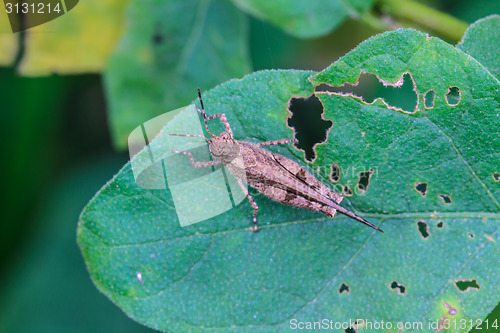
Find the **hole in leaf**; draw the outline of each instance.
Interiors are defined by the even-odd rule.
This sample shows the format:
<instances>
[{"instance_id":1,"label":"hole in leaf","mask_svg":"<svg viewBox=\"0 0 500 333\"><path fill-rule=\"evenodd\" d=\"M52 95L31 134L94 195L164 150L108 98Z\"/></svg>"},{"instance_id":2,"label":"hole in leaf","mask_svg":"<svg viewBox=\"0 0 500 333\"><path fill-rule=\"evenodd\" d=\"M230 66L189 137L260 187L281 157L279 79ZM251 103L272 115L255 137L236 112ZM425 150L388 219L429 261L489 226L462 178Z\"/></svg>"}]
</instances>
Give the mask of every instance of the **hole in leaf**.
<instances>
[{"instance_id":1,"label":"hole in leaf","mask_svg":"<svg viewBox=\"0 0 500 333\"><path fill-rule=\"evenodd\" d=\"M494 172L492 176L495 182L500 182L500 173L498 172Z\"/></svg>"},{"instance_id":2,"label":"hole in leaf","mask_svg":"<svg viewBox=\"0 0 500 333\"><path fill-rule=\"evenodd\" d=\"M355 84L346 83L339 87L335 87L325 84L319 85L315 90L321 92L329 92L340 95L347 96L352 96L360 98L364 103L369 104L373 103L377 99L382 99L390 109L397 109L407 113L415 113L417 106L417 95L415 91L415 85L410 74L406 73L395 83L390 83L379 79L375 74L367 73L362 73Z\"/></svg>"},{"instance_id":3,"label":"hole in leaf","mask_svg":"<svg viewBox=\"0 0 500 333\"><path fill-rule=\"evenodd\" d=\"M435 95L435 93L433 89L429 89L431 90L427 91L424 97L424 105L426 109L430 109L434 107Z\"/></svg>"},{"instance_id":4,"label":"hole in leaf","mask_svg":"<svg viewBox=\"0 0 500 333\"><path fill-rule=\"evenodd\" d=\"M339 289L339 294L341 294L345 292L350 293L350 289L349 286L344 283L342 283Z\"/></svg>"},{"instance_id":5,"label":"hole in leaf","mask_svg":"<svg viewBox=\"0 0 500 333\"><path fill-rule=\"evenodd\" d=\"M397 281L393 281L390 286L392 290L398 289L398 293L402 295L404 294L406 289L404 285L403 284L399 284Z\"/></svg>"},{"instance_id":6,"label":"hole in leaf","mask_svg":"<svg viewBox=\"0 0 500 333\"><path fill-rule=\"evenodd\" d=\"M423 197L425 197L427 193L427 183L420 183L416 182L414 186L415 186L415 190L420 193Z\"/></svg>"},{"instance_id":7,"label":"hole in leaf","mask_svg":"<svg viewBox=\"0 0 500 333\"><path fill-rule=\"evenodd\" d=\"M436 225L438 229L439 228L443 228L444 224L443 221L439 220Z\"/></svg>"},{"instance_id":8,"label":"hole in leaf","mask_svg":"<svg viewBox=\"0 0 500 333\"><path fill-rule=\"evenodd\" d=\"M447 103L451 106L455 106L459 104L461 97L461 92L459 88L455 86L449 88L447 94L445 95Z\"/></svg>"},{"instance_id":9,"label":"hole in leaf","mask_svg":"<svg viewBox=\"0 0 500 333\"><path fill-rule=\"evenodd\" d=\"M357 187L360 191L365 192L368 190L369 182L370 182L370 178L374 171L375 170L371 169L368 171L364 171L359 173L359 177L357 185Z\"/></svg>"},{"instance_id":10,"label":"hole in leaf","mask_svg":"<svg viewBox=\"0 0 500 333\"><path fill-rule=\"evenodd\" d=\"M472 233L470 232L469 232L468 231L467 236L472 239L476 236Z\"/></svg>"},{"instance_id":11,"label":"hole in leaf","mask_svg":"<svg viewBox=\"0 0 500 333\"><path fill-rule=\"evenodd\" d=\"M349 197L353 195L353 193L349 185L345 185L343 188L343 192L344 196Z\"/></svg>"},{"instance_id":12,"label":"hole in leaf","mask_svg":"<svg viewBox=\"0 0 500 333\"><path fill-rule=\"evenodd\" d=\"M420 233L424 239L428 237L429 237L428 226L426 222L421 220L417 222L418 228L418 229Z\"/></svg>"},{"instance_id":13,"label":"hole in leaf","mask_svg":"<svg viewBox=\"0 0 500 333\"><path fill-rule=\"evenodd\" d=\"M314 160L315 156L314 146L325 141L327 137L327 132L332 125L332 121L323 119L323 107L319 99L314 94L308 98L292 98L290 102L289 109L292 115L288 120L288 126L294 128L295 132L295 137L297 141L296 147L304 151L306 160L310 161Z\"/></svg>"},{"instance_id":14,"label":"hole in leaf","mask_svg":"<svg viewBox=\"0 0 500 333\"><path fill-rule=\"evenodd\" d=\"M333 182L338 182L340 179L340 167L335 163L331 165L331 173L330 177L332 181Z\"/></svg>"},{"instance_id":15,"label":"hole in leaf","mask_svg":"<svg viewBox=\"0 0 500 333\"><path fill-rule=\"evenodd\" d=\"M353 320L354 327L358 328L362 328L366 326L366 320L362 319L357 319Z\"/></svg>"},{"instance_id":16,"label":"hole in leaf","mask_svg":"<svg viewBox=\"0 0 500 333\"><path fill-rule=\"evenodd\" d=\"M445 194L439 194L439 197L442 198L444 203L448 205L451 204L452 201L450 196Z\"/></svg>"},{"instance_id":17,"label":"hole in leaf","mask_svg":"<svg viewBox=\"0 0 500 333\"><path fill-rule=\"evenodd\" d=\"M455 281L455 283L458 289L463 292L467 292L470 289L475 289L479 290L480 288L480 287L475 279L470 279L472 280L461 280Z\"/></svg>"},{"instance_id":18,"label":"hole in leaf","mask_svg":"<svg viewBox=\"0 0 500 333\"><path fill-rule=\"evenodd\" d=\"M350 327L349 327L345 329L345 333L356 333L356 330L354 328Z\"/></svg>"}]
</instances>

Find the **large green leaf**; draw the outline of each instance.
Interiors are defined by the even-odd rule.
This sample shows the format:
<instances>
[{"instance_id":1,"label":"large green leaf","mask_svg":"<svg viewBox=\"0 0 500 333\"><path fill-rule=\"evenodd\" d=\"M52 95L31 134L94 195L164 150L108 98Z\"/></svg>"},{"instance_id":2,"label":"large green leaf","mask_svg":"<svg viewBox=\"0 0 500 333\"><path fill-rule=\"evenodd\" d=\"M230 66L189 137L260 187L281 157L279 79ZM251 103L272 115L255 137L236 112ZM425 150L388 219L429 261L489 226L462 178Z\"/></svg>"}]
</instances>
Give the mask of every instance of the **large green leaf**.
<instances>
[{"instance_id":1,"label":"large green leaf","mask_svg":"<svg viewBox=\"0 0 500 333\"><path fill-rule=\"evenodd\" d=\"M415 281L426 281L427 285L420 293L429 301L420 303L425 309L418 319L422 321L439 313L438 308L454 298L460 311L448 319L481 318L499 301L498 269L489 266L500 259L500 251L495 241L499 233L500 189L500 107L499 82L481 65L460 51L440 40L412 30L398 30L370 39L311 79L315 85L324 84L339 86L346 82L354 84L362 73L374 73L386 84L396 84L405 72L411 74L418 103L415 110L408 112L389 109L379 100L371 105L364 104L357 98L324 93L318 95L325 107L325 118L335 120L327 143L318 147L316 163L323 166L336 165L340 170L339 184L356 189L360 171L374 170L368 190L353 197L354 205L374 217L384 216L390 220L395 217L403 223L416 225L421 221L430 227L430 235L420 243L411 242L406 245L423 257L417 265L401 262L403 257L384 261L402 263L402 274L415 277L410 279L413 289ZM458 280L477 280L481 289L463 293L455 287ZM445 255L444 248L427 242L439 241L453 249L452 259L434 261L430 255ZM460 89L460 100L456 106L445 97L452 86ZM424 102L427 91L434 90L434 105ZM452 234L440 235L439 220L443 222ZM475 247L460 240L467 235L479 244ZM417 190L419 184L427 184L424 195ZM448 277L446 281L436 283L435 275ZM422 266L427 266L428 272L419 274ZM439 284L440 290L434 289Z\"/></svg>"},{"instance_id":2,"label":"large green leaf","mask_svg":"<svg viewBox=\"0 0 500 333\"><path fill-rule=\"evenodd\" d=\"M461 41L457 46L462 51L469 54L477 60L484 66L498 79L500 78L500 59L499 55L500 47L500 15L492 15L480 20L479 20L470 26L464 35Z\"/></svg>"},{"instance_id":3,"label":"large green leaf","mask_svg":"<svg viewBox=\"0 0 500 333\"><path fill-rule=\"evenodd\" d=\"M105 74L110 106L110 120L114 145L125 149L128 136L133 129L153 117L189 103L194 99L196 88L208 89L231 78L240 77L249 72L249 62L246 50L246 20L242 13L230 3L224 0L206 1L208 0L169 1L150 0L133 2L130 7L127 30L118 47L113 54Z\"/></svg>"},{"instance_id":4,"label":"large green leaf","mask_svg":"<svg viewBox=\"0 0 500 333\"><path fill-rule=\"evenodd\" d=\"M318 1L296 0L283 0L277 1L255 0L248 1L244 0L232 0L237 6L243 10L259 18L270 22L281 28L290 34L297 37L308 38L318 37L327 34L339 25L346 19L350 17L358 17L364 11L368 10L375 1L373 0L326 0Z\"/></svg>"},{"instance_id":5,"label":"large green leaf","mask_svg":"<svg viewBox=\"0 0 500 333\"><path fill-rule=\"evenodd\" d=\"M387 82L395 82L406 72L412 75L420 103L414 114L388 108L381 101L368 105L353 97L318 93L325 108L324 117L334 122L326 142L316 147L317 158L311 163L302 162L326 184L341 191L344 184L351 187L353 195L345 199L344 204L384 229L382 234L341 216L330 220L319 213L285 206L254 194L259 205L260 233L250 232L252 210L247 201L209 220L182 228L179 224L169 189L146 190L137 186L129 163L93 199L82 213L78 229L78 240L93 280L97 287L134 319L148 326L166 331L269 332L294 330L295 324L327 319L340 323L360 318L386 325L384 331L396 331L398 322L420 322L424 332L436 331L428 326L444 319L483 319L498 302L500 189L494 173L500 171L499 106L499 84L483 66L452 46L413 30L398 30L369 39L321 73L294 71L263 71L226 83L203 95L208 114L226 113L237 139L259 141L293 137L293 130L287 126L287 103L293 96L308 96L320 82L338 86L347 81L354 83L362 72L374 73ZM180 111L152 143L151 147L166 147L169 132L190 131L189 126L180 119L186 109ZM303 159L303 152L289 145L268 148L296 160ZM451 85L460 88L461 100L455 107L445 103L445 95ZM368 188L357 190L359 173L373 169ZM423 93L435 89L435 105L427 110L423 106ZM339 167L341 177L334 184L330 177L332 163ZM425 197L415 187L417 183L427 183ZM210 125L213 132L221 129L220 123L214 119ZM443 331L468 331L470 327ZM144 158L144 151L135 158Z\"/></svg>"}]
</instances>

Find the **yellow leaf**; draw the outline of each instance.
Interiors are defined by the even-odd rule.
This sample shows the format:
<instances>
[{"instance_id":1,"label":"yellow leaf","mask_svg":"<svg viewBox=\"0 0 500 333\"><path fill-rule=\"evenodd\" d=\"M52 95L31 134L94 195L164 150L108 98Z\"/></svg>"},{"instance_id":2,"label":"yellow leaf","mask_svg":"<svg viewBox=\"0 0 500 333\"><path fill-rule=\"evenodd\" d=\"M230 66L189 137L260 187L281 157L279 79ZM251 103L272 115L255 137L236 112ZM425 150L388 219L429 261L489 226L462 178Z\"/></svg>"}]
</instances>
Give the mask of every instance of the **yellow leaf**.
<instances>
[{"instance_id":1,"label":"yellow leaf","mask_svg":"<svg viewBox=\"0 0 500 333\"><path fill-rule=\"evenodd\" d=\"M18 51L18 41L19 35L12 33L7 13L2 6L0 6L1 10L0 11L0 65L11 65L15 58Z\"/></svg>"},{"instance_id":2,"label":"yellow leaf","mask_svg":"<svg viewBox=\"0 0 500 333\"><path fill-rule=\"evenodd\" d=\"M47 75L53 73L67 74L72 73L101 72L124 27L124 18L128 0L112 0L106 1L88 0L80 2L72 9L62 16L42 25L27 30L26 41L26 51L20 66L20 71L23 75L34 76Z\"/></svg>"}]
</instances>

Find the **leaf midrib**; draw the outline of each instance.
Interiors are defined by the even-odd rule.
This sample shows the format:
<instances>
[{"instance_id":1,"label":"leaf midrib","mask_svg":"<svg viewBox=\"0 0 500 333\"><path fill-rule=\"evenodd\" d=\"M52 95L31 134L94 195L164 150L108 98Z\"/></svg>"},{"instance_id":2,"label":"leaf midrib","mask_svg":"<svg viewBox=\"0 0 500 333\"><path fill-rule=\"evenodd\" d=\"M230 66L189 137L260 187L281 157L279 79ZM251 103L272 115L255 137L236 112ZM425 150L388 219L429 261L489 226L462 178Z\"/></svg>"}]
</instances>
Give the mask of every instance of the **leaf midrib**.
<instances>
[{"instance_id":1,"label":"leaf midrib","mask_svg":"<svg viewBox=\"0 0 500 333\"><path fill-rule=\"evenodd\" d=\"M402 219L406 218L411 219L422 219L457 218L479 218L500 219L500 213L467 212L454 212L446 213L427 212L423 213L404 213L383 215L377 214L360 214L360 216L371 218L380 218L382 222L391 219ZM113 249L165 243L182 239L187 239L195 237L209 237L236 233L239 232L252 232L253 228L250 224L247 228L236 228L207 234L196 232L188 235L165 239L161 239L144 242L119 244L111 244L104 242L103 235L98 234L84 223L85 224L80 225L86 229L101 240L101 244L106 247ZM346 217L339 217L335 218L319 217L320 218L307 219L260 226L259 227L260 232L269 229L281 227L285 227L291 225L296 225L320 222L325 222L331 220L349 219Z\"/></svg>"}]
</instances>

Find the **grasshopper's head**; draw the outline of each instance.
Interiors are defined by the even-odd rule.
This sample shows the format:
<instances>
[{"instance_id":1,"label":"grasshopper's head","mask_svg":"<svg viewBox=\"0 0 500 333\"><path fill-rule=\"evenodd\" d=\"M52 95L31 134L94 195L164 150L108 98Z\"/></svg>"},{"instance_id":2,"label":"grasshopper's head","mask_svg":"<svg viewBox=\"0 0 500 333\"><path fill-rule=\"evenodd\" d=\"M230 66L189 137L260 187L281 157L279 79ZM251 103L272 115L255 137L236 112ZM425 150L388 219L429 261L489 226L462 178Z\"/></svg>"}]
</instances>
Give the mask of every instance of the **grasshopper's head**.
<instances>
[{"instance_id":1,"label":"grasshopper's head","mask_svg":"<svg viewBox=\"0 0 500 333\"><path fill-rule=\"evenodd\" d=\"M214 158L224 163L229 163L235 159L240 153L240 148L237 141L233 139L228 132L224 131L217 136L213 135L209 141L209 149Z\"/></svg>"}]
</instances>

